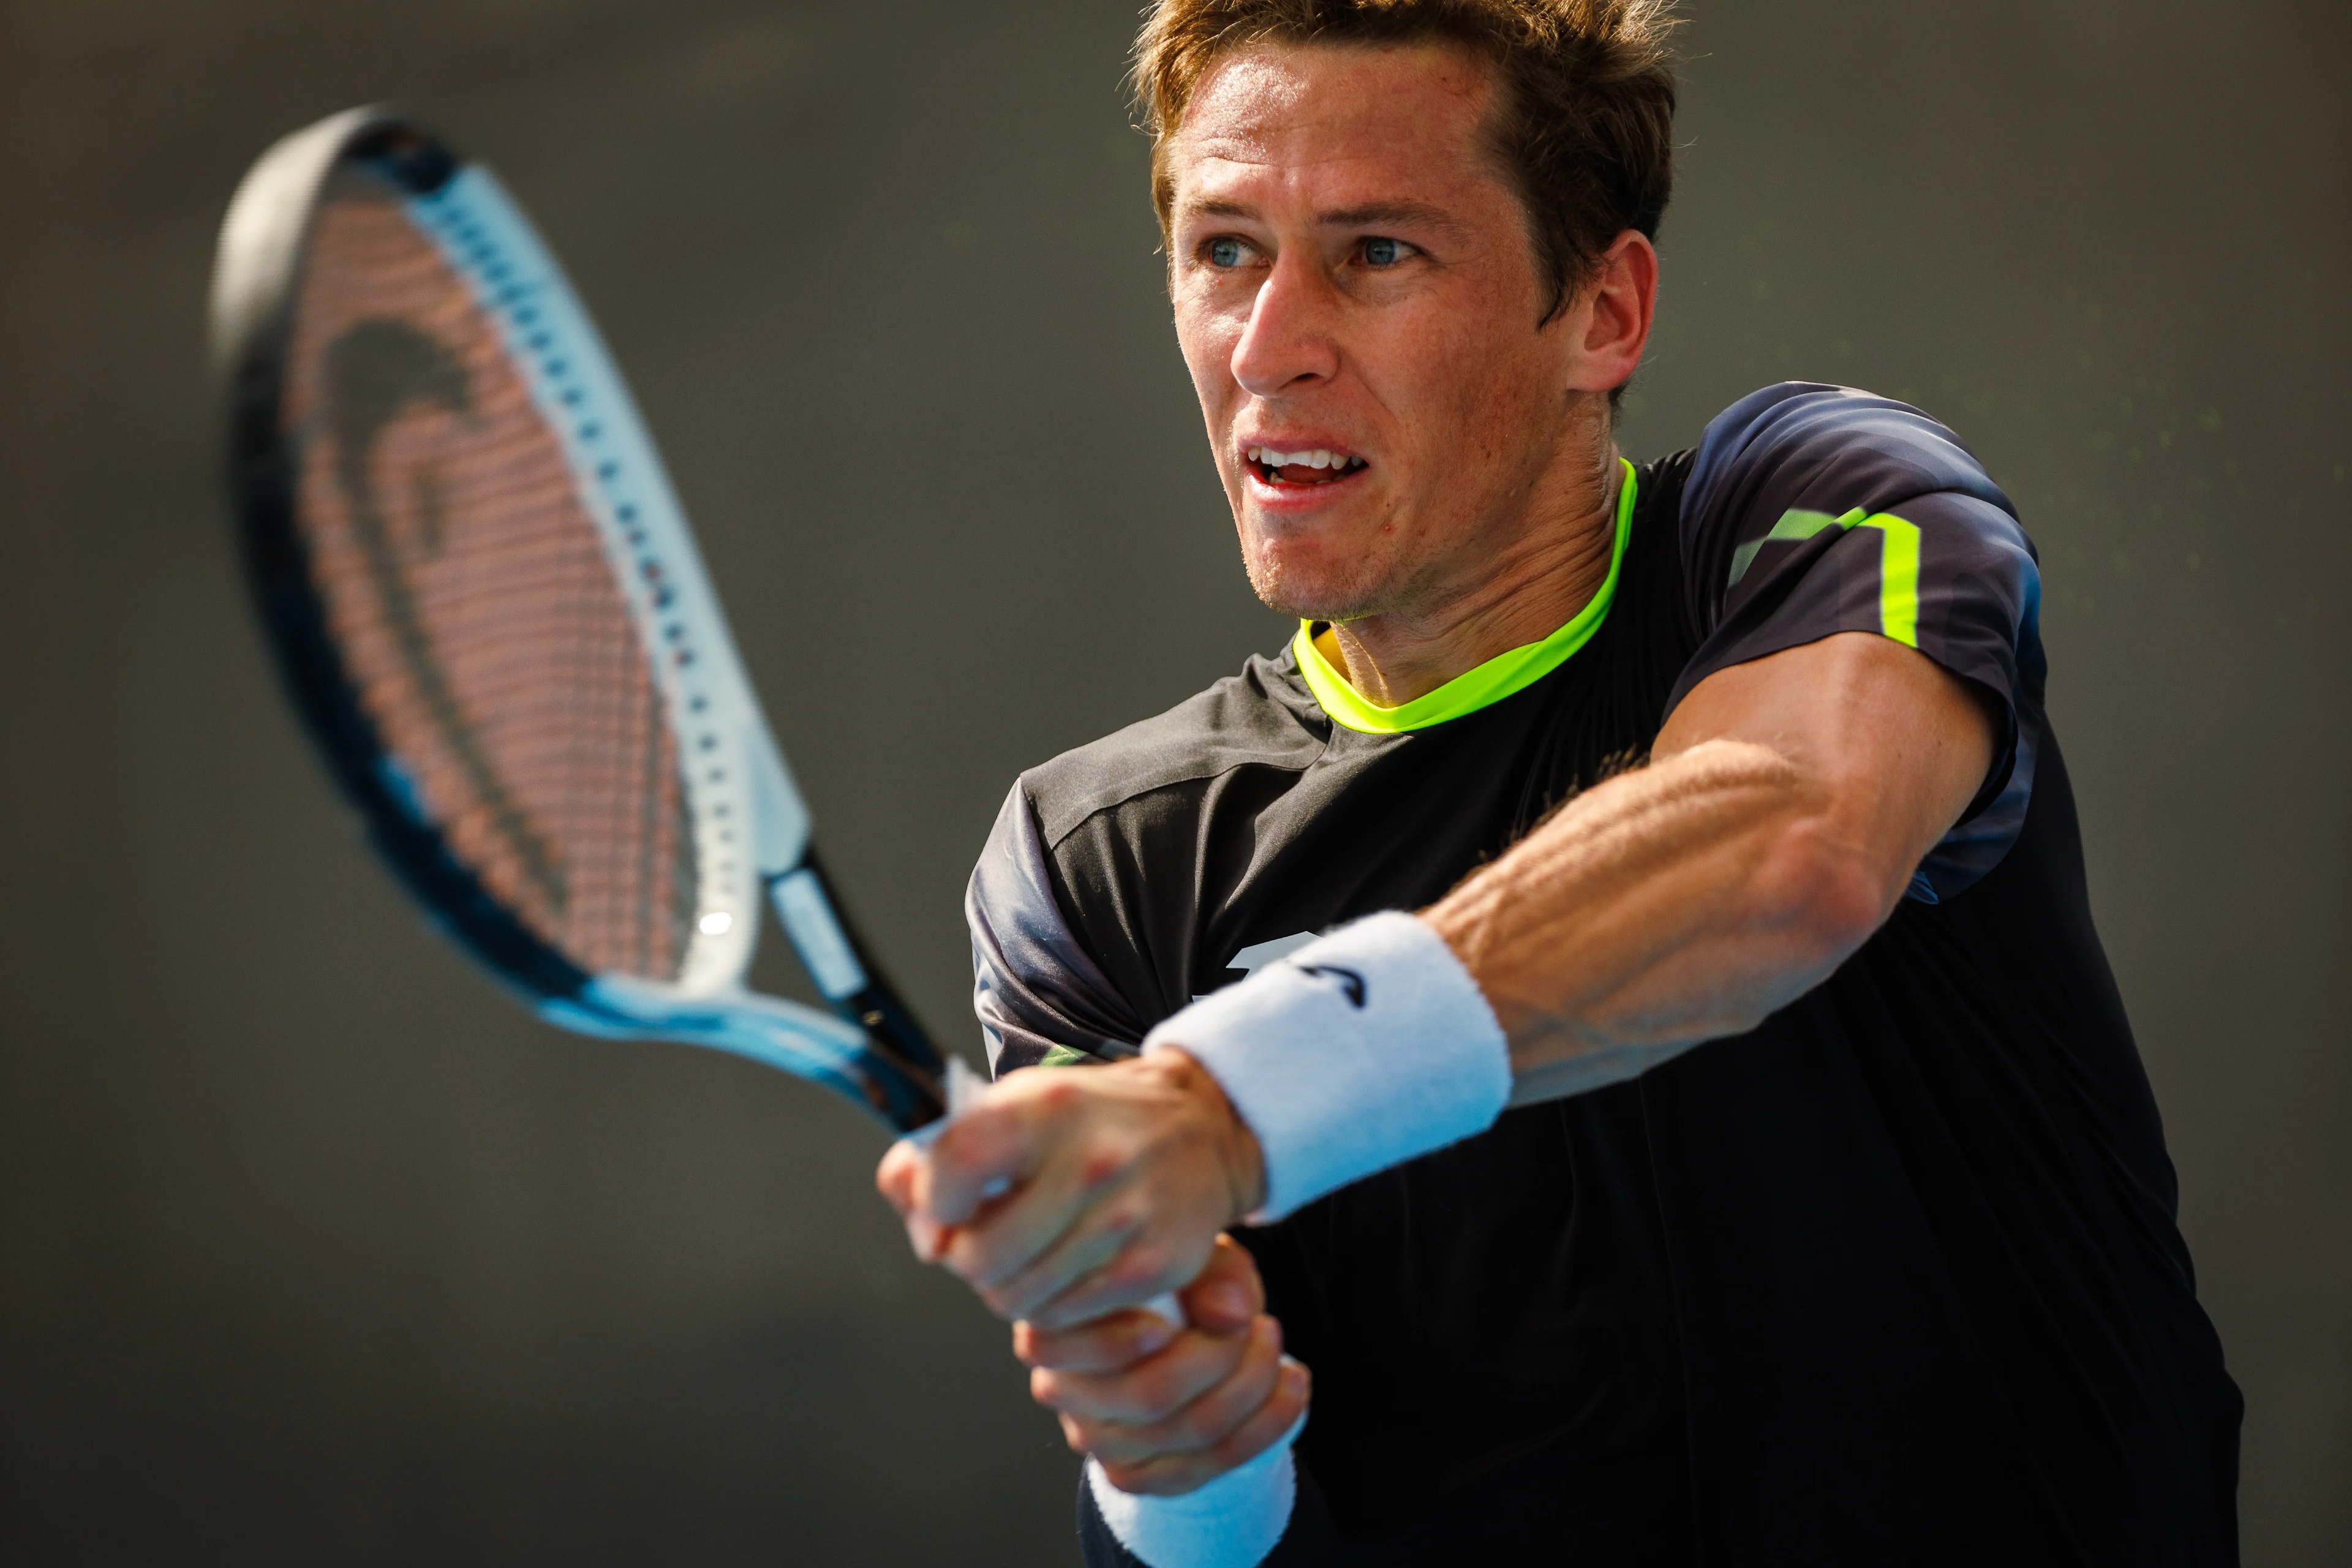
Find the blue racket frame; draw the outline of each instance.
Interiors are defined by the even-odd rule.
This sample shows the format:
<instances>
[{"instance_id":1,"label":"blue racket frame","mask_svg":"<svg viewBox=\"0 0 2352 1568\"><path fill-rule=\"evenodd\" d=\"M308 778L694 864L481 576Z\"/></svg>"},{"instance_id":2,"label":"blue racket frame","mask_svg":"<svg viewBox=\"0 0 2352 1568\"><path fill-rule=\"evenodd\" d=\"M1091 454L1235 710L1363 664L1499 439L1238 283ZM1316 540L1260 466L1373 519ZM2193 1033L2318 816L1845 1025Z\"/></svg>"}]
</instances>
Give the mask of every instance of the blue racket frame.
<instances>
[{"instance_id":1,"label":"blue racket frame","mask_svg":"<svg viewBox=\"0 0 2352 1568\"><path fill-rule=\"evenodd\" d=\"M231 486L248 581L289 697L383 860L444 931L554 1024L592 1036L663 1038L736 1052L835 1089L902 1133L933 1123L946 1111L945 1060L849 922L812 846L810 815L760 707L660 458L596 329L531 226L486 168L465 161L413 115L373 106L334 115L281 141L258 159L234 197L221 234L211 305L215 358L227 400ZM501 903L448 845L362 704L312 574L297 512L301 437L285 424L285 392L295 298L313 216L328 179L347 162L387 180L497 327L545 423L557 436L647 656L677 745L698 868L694 930L676 982L584 971ZM745 987L765 902L772 906L830 1014Z\"/></svg>"}]
</instances>

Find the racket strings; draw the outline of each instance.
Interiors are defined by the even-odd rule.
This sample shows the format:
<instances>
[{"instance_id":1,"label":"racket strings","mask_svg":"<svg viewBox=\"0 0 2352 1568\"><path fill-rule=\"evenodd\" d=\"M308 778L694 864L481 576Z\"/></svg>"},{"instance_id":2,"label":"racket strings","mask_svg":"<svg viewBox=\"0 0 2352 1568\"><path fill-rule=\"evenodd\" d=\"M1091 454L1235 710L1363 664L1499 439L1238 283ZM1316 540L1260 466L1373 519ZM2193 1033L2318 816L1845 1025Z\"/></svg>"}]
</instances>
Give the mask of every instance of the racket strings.
<instances>
[{"instance_id":1,"label":"racket strings","mask_svg":"<svg viewBox=\"0 0 2352 1568\"><path fill-rule=\"evenodd\" d=\"M388 188L361 171L343 170L320 205L307 247L291 340L286 416L300 458L297 510L312 574L350 678L388 756L388 782L472 872L486 893L583 970L675 979L691 939L698 889L696 838L675 740L642 643L563 451L471 290Z\"/></svg>"}]
</instances>

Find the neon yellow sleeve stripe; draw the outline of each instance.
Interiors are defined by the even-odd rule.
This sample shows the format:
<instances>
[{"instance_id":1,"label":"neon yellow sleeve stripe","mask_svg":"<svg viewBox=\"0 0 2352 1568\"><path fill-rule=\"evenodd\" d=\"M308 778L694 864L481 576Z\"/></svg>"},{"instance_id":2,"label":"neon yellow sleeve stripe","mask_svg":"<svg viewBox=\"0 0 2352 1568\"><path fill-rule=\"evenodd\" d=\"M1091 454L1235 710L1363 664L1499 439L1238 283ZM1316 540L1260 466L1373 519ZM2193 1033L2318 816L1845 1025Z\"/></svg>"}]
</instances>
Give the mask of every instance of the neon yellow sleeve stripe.
<instances>
[{"instance_id":1,"label":"neon yellow sleeve stripe","mask_svg":"<svg viewBox=\"0 0 2352 1568\"><path fill-rule=\"evenodd\" d=\"M1303 621L1292 645L1300 669L1318 704L1336 723L1362 733L1396 733L1430 727L1465 715L1513 695L1550 673L1586 644L1602 624L1614 597L1630 534L1636 497L1636 475L1632 462L1620 458L1623 468L1611 563L1603 583L1575 617L1542 640L1506 651L1418 699L1396 708L1382 708L1364 699L1326 658L1314 641L1314 623Z\"/></svg>"},{"instance_id":2,"label":"neon yellow sleeve stripe","mask_svg":"<svg viewBox=\"0 0 2352 1568\"><path fill-rule=\"evenodd\" d=\"M1917 592L1920 554L1920 531L1915 524L1890 514L1878 514L1864 520L1859 525L1882 529L1881 620L1884 636L1916 649L1918 605Z\"/></svg>"},{"instance_id":3,"label":"neon yellow sleeve stripe","mask_svg":"<svg viewBox=\"0 0 2352 1568\"><path fill-rule=\"evenodd\" d=\"M1763 544L1776 541L1796 542L1811 538L1829 527L1874 529L1881 532L1880 631L1889 638L1916 648L1917 592L1921 535L1916 524L1889 513L1865 515L1858 507L1842 516L1793 509L1785 513L1766 535L1738 547L1734 553L1727 588L1742 580Z\"/></svg>"}]
</instances>

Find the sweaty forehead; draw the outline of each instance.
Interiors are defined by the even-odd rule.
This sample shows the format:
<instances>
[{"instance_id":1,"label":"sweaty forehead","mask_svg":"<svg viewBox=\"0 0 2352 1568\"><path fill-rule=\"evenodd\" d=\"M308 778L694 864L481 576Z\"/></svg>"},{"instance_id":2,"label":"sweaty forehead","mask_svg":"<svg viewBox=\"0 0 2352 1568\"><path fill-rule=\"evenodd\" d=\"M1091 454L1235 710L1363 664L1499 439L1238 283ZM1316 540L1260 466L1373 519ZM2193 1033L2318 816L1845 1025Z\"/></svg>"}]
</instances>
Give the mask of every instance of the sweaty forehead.
<instances>
[{"instance_id":1,"label":"sweaty forehead","mask_svg":"<svg viewBox=\"0 0 2352 1568\"><path fill-rule=\"evenodd\" d=\"M1265 174L1345 174L1444 183L1489 173L1482 132L1493 89L1486 63L1456 47L1432 44L1397 47L1335 46L1263 46L1239 50L1214 62L1193 91L1170 148L1170 170L1178 185L1221 186Z\"/></svg>"}]
</instances>

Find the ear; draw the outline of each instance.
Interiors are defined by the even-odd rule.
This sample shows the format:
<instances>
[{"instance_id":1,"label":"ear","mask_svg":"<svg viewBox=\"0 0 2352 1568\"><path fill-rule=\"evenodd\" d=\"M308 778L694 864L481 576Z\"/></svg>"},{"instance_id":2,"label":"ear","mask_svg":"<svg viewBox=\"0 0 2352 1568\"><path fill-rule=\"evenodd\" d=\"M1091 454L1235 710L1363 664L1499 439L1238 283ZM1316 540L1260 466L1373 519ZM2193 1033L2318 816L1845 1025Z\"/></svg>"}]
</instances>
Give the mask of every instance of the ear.
<instances>
[{"instance_id":1,"label":"ear","mask_svg":"<svg viewBox=\"0 0 2352 1568\"><path fill-rule=\"evenodd\" d=\"M1657 255L1649 238L1632 229L1622 232L1598 260L1594 276L1570 310L1566 323L1571 334L1569 386L1570 390L1606 393L1622 384L1638 368L1654 320L1659 270Z\"/></svg>"}]
</instances>

